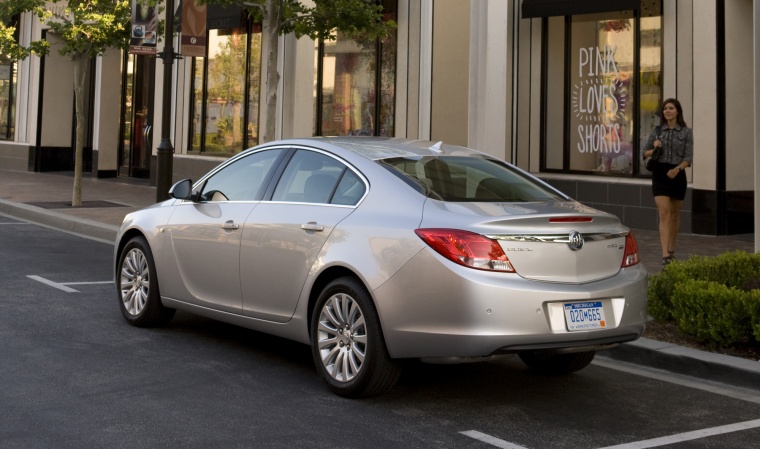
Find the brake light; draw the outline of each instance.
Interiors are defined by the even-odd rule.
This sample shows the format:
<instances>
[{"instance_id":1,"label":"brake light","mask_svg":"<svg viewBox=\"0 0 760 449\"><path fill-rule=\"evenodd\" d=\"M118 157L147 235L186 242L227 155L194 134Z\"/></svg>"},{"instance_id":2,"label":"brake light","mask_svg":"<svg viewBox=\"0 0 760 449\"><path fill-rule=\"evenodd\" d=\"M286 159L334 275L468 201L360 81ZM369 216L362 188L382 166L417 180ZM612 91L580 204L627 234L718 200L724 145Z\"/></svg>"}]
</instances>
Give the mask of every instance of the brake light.
<instances>
[{"instance_id":1,"label":"brake light","mask_svg":"<svg viewBox=\"0 0 760 449\"><path fill-rule=\"evenodd\" d=\"M550 218L549 221L551 223L570 223L589 222L593 222L593 217L581 216L569 216L565 217L558 217Z\"/></svg>"},{"instance_id":2,"label":"brake light","mask_svg":"<svg viewBox=\"0 0 760 449\"><path fill-rule=\"evenodd\" d=\"M620 268L626 268L638 264L640 261L637 244L634 236L632 231L629 231L629 234L626 236L625 245L624 257Z\"/></svg>"},{"instance_id":3,"label":"brake light","mask_svg":"<svg viewBox=\"0 0 760 449\"><path fill-rule=\"evenodd\" d=\"M467 267L484 270L507 272L516 272L497 241L478 234L462 230L438 228L430 228L428 229L416 229L415 233L433 249L441 255L454 262Z\"/></svg>"}]
</instances>

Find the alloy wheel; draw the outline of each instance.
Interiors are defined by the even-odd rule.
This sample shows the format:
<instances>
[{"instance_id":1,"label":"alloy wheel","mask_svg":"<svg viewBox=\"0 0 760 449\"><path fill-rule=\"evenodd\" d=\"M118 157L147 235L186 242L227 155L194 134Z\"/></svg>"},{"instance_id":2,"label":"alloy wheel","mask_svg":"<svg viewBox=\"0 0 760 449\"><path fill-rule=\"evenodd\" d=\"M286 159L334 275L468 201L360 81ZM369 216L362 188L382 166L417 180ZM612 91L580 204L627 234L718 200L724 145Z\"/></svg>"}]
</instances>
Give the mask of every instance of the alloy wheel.
<instances>
[{"instance_id":1,"label":"alloy wheel","mask_svg":"<svg viewBox=\"0 0 760 449\"><path fill-rule=\"evenodd\" d=\"M144 308L148 300L150 279L150 274L148 261L143 252L136 248L132 248L124 258L121 269L121 279L120 284L122 301L126 310L130 315L135 316L139 315Z\"/></svg>"},{"instance_id":2,"label":"alloy wheel","mask_svg":"<svg viewBox=\"0 0 760 449\"><path fill-rule=\"evenodd\" d=\"M355 378L361 370L365 360L367 344L367 331L364 314L356 301L349 295L345 293L336 293L327 300L321 310L317 332L318 339L317 343L322 364L329 375L338 382L348 382Z\"/></svg>"}]
</instances>

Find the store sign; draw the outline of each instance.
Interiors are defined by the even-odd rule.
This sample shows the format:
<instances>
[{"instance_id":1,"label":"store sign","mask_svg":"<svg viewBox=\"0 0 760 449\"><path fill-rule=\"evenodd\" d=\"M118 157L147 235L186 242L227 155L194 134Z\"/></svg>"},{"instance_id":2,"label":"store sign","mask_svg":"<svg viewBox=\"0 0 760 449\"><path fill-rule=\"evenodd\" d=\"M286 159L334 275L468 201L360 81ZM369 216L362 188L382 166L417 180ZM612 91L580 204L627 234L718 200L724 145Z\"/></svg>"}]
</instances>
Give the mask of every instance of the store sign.
<instances>
[{"instance_id":1,"label":"store sign","mask_svg":"<svg viewBox=\"0 0 760 449\"><path fill-rule=\"evenodd\" d=\"M207 8L205 4L199 4L195 1L184 0L182 4L181 39L181 46L180 53L184 56L201 57L205 57Z\"/></svg>"},{"instance_id":2,"label":"store sign","mask_svg":"<svg viewBox=\"0 0 760 449\"><path fill-rule=\"evenodd\" d=\"M572 111L576 118L578 139L577 150L581 153L595 152L608 153L613 152L618 154L621 150L621 122L625 116L627 95L620 95L622 85L614 56L617 47L606 45L602 47L579 48L578 57L578 81L572 88Z\"/></svg>"},{"instance_id":3,"label":"store sign","mask_svg":"<svg viewBox=\"0 0 760 449\"><path fill-rule=\"evenodd\" d=\"M156 51L157 38L157 28L158 22L156 8L150 5L144 0L133 0L132 7L131 30L131 35L129 53L134 54L156 55Z\"/></svg>"}]
</instances>

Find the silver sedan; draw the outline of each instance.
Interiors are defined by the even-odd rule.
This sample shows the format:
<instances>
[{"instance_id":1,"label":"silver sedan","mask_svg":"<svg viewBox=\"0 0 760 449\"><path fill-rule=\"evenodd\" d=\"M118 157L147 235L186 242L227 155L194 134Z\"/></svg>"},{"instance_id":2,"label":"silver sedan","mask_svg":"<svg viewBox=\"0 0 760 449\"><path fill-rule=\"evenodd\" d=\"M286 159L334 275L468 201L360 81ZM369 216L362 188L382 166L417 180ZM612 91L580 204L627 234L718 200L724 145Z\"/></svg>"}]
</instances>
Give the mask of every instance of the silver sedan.
<instances>
[{"instance_id":1,"label":"silver sedan","mask_svg":"<svg viewBox=\"0 0 760 449\"><path fill-rule=\"evenodd\" d=\"M597 351L637 339L645 329L647 272L640 262L635 237L615 216L584 206L520 169L481 152L448 144L411 140L360 137L297 139L267 143L236 155L194 183L184 179L173 186L168 200L126 215L115 246L115 282L122 314L134 326L155 326L168 322L177 308L311 345L315 366L333 392L348 397L374 396L392 387L401 373L401 360L414 358L434 362L467 362L516 353L532 371L557 374L579 371L590 363Z\"/></svg>"}]
</instances>

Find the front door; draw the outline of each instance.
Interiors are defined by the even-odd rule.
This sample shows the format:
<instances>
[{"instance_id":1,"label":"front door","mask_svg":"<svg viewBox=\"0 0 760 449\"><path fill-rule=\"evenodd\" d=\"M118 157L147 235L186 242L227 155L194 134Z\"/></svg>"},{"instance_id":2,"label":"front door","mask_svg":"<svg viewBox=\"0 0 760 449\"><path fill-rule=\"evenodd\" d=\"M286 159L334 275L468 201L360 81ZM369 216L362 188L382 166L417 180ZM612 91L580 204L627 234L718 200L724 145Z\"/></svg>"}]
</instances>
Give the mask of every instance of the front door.
<instances>
[{"instance_id":1,"label":"front door","mask_svg":"<svg viewBox=\"0 0 760 449\"><path fill-rule=\"evenodd\" d=\"M121 134L119 153L119 175L140 178L149 178L152 149L153 100L154 94L155 64L155 56L126 54L125 59L125 68L123 75Z\"/></svg>"}]
</instances>

